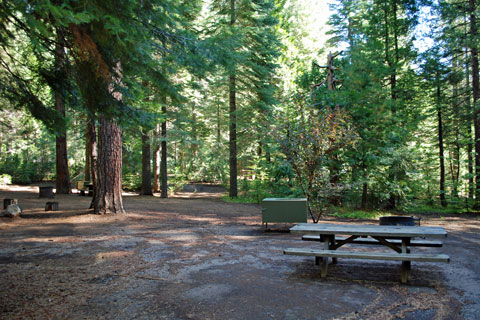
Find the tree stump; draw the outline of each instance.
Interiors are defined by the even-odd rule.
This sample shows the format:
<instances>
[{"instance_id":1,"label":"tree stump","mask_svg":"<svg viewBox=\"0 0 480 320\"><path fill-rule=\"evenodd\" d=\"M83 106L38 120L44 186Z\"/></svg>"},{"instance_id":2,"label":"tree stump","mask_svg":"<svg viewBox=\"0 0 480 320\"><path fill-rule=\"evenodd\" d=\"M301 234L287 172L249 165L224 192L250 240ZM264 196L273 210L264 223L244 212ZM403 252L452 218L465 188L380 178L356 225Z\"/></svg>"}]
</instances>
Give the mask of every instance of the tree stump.
<instances>
[{"instance_id":1,"label":"tree stump","mask_svg":"<svg viewBox=\"0 0 480 320\"><path fill-rule=\"evenodd\" d=\"M58 202L46 202L45 209L45 211L58 211L59 209L59 207Z\"/></svg>"},{"instance_id":2,"label":"tree stump","mask_svg":"<svg viewBox=\"0 0 480 320\"><path fill-rule=\"evenodd\" d=\"M54 198L53 187L54 186L47 186L43 187L39 187L39 198Z\"/></svg>"},{"instance_id":3,"label":"tree stump","mask_svg":"<svg viewBox=\"0 0 480 320\"><path fill-rule=\"evenodd\" d=\"M18 204L18 199L12 198L5 198L3 204L3 209L7 209L8 206L12 204Z\"/></svg>"}]
</instances>

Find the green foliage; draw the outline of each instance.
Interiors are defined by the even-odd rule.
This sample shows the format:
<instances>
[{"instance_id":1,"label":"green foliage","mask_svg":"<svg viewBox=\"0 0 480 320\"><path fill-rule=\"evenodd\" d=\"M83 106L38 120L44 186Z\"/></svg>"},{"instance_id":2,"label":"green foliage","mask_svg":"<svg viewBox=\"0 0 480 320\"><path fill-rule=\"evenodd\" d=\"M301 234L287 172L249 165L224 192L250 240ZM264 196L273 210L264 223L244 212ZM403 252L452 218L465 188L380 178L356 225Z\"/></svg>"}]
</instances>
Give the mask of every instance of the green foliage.
<instances>
[{"instance_id":1,"label":"green foliage","mask_svg":"<svg viewBox=\"0 0 480 320\"><path fill-rule=\"evenodd\" d=\"M432 206L433 205L423 205L411 206L406 208L405 212L413 214L424 214L449 215L453 215L469 213L474 212L480 212L477 210L473 210L472 206L468 207L456 204L458 205L448 206L450 207L444 207L436 205Z\"/></svg>"},{"instance_id":2,"label":"green foliage","mask_svg":"<svg viewBox=\"0 0 480 320\"><path fill-rule=\"evenodd\" d=\"M11 183L18 184L28 184L33 182L37 182L41 181L46 178L51 178L54 165L52 162L34 162L26 161L18 155L13 156L0 163L0 171L3 172L11 177Z\"/></svg>"},{"instance_id":3,"label":"green foliage","mask_svg":"<svg viewBox=\"0 0 480 320\"><path fill-rule=\"evenodd\" d=\"M5 185L12 184L12 179L11 175L7 174L0 174L0 185Z\"/></svg>"},{"instance_id":4,"label":"green foliage","mask_svg":"<svg viewBox=\"0 0 480 320\"><path fill-rule=\"evenodd\" d=\"M123 174L123 188L126 190L135 192L141 189L141 175L137 173L129 173L129 172Z\"/></svg>"},{"instance_id":5,"label":"green foliage","mask_svg":"<svg viewBox=\"0 0 480 320\"><path fill-rule=\"evenodd\" d=\"M354 143L356 137L355 130L351 125L349 117L344 110L337 108L332 109L328 107L319 110L312 106L311 101L298 97L295 101L296 105L291 113L286 115L287 120L279 138L281 146L287 160L295 173L295 178L307 199L309 206L309 214L315 223L326 211L331 200L340 196L344 190L349 188L348 184L334 182L331 169L336 157L342 149Z\"/></svg>"},{"instance_id":6,"label":"green foliage","mask_svg":"<svg viewBox=\"0 0 480 320\"><path fill-rule=\"evenodd\" d=\"M390 216L391 214L390 212L380 211L379 210L371 211L353 210L345 208L341 208L335 207L337 208L333 208L331 213L329 214L332 216L340 218L359 219L365 220L368 219L370 220L374 219L376 220L383 216Z\"/></svg>"}]
</instances>

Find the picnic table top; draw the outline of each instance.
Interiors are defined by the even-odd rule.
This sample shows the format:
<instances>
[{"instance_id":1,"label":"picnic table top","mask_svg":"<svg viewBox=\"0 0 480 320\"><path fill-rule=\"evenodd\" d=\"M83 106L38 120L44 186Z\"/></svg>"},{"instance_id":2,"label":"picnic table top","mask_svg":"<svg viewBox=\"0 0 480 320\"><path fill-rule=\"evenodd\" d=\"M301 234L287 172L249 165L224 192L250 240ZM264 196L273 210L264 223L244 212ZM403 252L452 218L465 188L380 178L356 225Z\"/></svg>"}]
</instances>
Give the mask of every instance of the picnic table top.
<instances>
[{"instance_id":1,"label":"picnic table top","mask_svg":"<svg viewBox=\"0 0 480 320\"><path fill-rule=\"evenodd\" d=\"M293 233L333 235L337 234L348 235L367 236L390 237L406 237L410 238L415 237L421 237L442 238L447 236L447 233L445 229L441 227L409 226L397 226L375 225L343 224L324 224L300 223L289 229Z\"/></svg>"}]
</instances>

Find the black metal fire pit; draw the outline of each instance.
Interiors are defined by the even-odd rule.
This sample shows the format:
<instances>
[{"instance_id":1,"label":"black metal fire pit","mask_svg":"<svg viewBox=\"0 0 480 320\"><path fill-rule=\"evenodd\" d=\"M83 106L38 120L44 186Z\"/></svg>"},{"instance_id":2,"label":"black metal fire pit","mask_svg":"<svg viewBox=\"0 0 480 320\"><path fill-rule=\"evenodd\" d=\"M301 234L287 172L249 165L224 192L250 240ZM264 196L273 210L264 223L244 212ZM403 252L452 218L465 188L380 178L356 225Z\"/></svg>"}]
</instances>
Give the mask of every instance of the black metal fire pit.
<instances>
[{"instance_id":1,"label":"black metal fire pit","mask_svg":"<svg viewBox=\"0 0 480 320\"><path fill-rule=\"evenodd\" d=\"M407 226L415 226L415 222L418 221L419 226L420 224L420 218L416 218L412 216L381 216L379 220L379 224L382 225L386 225Z\"/></svg>"}]
</instances>

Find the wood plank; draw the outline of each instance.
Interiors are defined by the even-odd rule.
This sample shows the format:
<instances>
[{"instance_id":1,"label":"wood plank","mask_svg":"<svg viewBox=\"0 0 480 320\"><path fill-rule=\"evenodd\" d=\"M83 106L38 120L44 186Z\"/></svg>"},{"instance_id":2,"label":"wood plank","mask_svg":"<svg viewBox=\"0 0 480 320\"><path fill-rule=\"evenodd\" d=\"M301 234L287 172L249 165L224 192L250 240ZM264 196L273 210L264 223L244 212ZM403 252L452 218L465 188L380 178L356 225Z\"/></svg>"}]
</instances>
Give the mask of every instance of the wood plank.
<instances>
[{"instance_id":1,"label":"wood plank","mask_svg":"<svg viewBox=\"0 0 480 320\"><path fill-rule=\"evenodd\" d=\"M438 227L403 226L390 226L370 225L338 224L323 224L301 223L289 229L292 233L309 234L321 234L325 235L332 234L367 236L394 237L424 237L443 238L447 236L447 233L444 228Z\"/></svg>"},{"instance_id":2,"label":"wood plank","mask_svg":"<svg viewBox=\"0 0 480 320\"><path fill-rule=\"evenodd\" d=\"M442 241L426 240L411 240L410 246L415 247L442 247L443 245ZM348 243L350 243L372 245L381 245L380 241L370 238L357 238ZM310 241L320 241L319 235L313 235L303 235L301 240ZM389 243L401 244L401 239L388 239ZM337 242L343 241L347 239L346 237L336 237Z\"/></svg>"},{"instance_id":3,"label":"wood plank","mask_svg":"<svg viewBox=\"0 0 480 320\"><path fill-rule=\"evenodd\" d=\"M384 245L399 253L406 253L406 245L405 247L403 246L407 243L406 242L403 238L402 241L402 248L400 248L393 243L391 243L383 238L381 237L374 237L374 240L376 240L383 245Z\"/></svg>"},{"instance_id":4,"label":"wood plank","mask_svg":"<svg viewBox=\"0 0 480 320\"><path fill-rule=\"evenodd\" d=\"M430 254L408 253L398 253L376 252L359 252L339 250L322 250L302 248L288 248L283 251L284 254L289 255L311 256L322 257L329 257L361 259L380 260L403 261L437 262L449 262L449 256L444 254Z\"/></svg>"}]
</instances>

